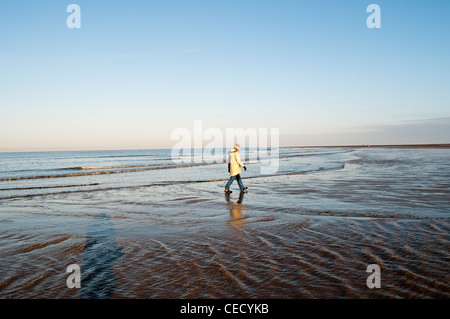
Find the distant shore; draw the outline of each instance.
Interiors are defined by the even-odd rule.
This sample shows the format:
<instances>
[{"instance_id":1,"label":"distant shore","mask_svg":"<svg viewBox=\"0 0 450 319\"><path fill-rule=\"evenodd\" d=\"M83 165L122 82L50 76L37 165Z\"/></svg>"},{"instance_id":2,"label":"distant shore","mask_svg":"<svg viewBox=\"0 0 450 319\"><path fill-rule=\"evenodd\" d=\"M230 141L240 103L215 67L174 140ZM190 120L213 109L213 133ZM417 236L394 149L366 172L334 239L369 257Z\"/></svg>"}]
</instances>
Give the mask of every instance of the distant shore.
<instances>
[{"instance_id":1,"label":"distant shore","mask_svg":"<svg viewBox=\"0 0 450 319\"><path fill-rule=\"evenodd\" d=\"M382 145L373 145L369 144L361 145L339 145L319 146L284 146L279 148L345 148L399 148L450 148L450 143L446 143L448 144L404 144Z\"/></svg>"},{"instance_id":2,"label":"distant shore","mask_svg":"<svg viewBox=\"0 0 450 319\"><path fill-rule=\"evenodd\" d=\"M450 143L442 143L438 144L403 144L381 145L374 145L370 144L360 145L302 145L284 146L280 146L280 149L291 148L369 148L375 147L378 148L450 148ZM131 151L154 150L159 150L160 148L156 149L150 148L146 149L142 148L136 149L101 149L95 150L91 149L69 150L43 150L21 151L0 151L0 154L4 153L5 154L9 153L13 154L24 153L36 153L59 152L77 152L106 151Z\"/></svg>"}]
</instances>

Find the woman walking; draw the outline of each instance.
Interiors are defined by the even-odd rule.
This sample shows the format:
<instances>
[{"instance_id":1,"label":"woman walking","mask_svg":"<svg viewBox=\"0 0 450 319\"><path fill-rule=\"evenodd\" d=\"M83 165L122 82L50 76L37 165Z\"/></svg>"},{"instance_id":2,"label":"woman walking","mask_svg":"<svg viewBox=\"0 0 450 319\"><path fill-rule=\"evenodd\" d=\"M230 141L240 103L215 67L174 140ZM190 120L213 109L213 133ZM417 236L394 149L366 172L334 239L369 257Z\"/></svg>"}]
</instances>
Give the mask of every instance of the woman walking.
<instances>
[{"instance_id":1,"label":"woman walking","mask_svg":"<svg viewBox=\"0 0 450 319\"><path fill-rule=\"evenodd\" d=\"M246 169L245 165L241 162L240 153L239 155L240 146L239 144L235 144L233 149L228 153L229 155L229 169L230 177L225 187L225 193L229 194L231 192L229 188L236 179L239 186L241 192L246 192L247 187L244 187L242 180L240 176L241 170L241 166L245 171Z\"/></svg>"}]
</instances>

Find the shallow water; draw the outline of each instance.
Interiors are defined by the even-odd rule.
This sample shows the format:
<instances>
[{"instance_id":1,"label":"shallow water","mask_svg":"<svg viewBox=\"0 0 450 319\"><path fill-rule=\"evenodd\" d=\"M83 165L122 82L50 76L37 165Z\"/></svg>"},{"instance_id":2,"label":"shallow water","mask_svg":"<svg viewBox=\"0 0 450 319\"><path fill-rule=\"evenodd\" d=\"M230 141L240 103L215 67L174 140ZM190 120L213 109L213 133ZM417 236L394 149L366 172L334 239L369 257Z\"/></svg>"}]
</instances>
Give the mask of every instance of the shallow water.
<instances>
[{"instance_id":1,"label":"shallow water","mask_svg":"<svg viewBox=\"0 0 450 319\"><path fill-rule=\"evenodd\" d=\"M249 164L243 175L249 193L240 196L236 184L232 186L233 193L227 198L222 192L227 178L225 164L212 164L166 169L53 178L6 180L7 178L65 174L70 167L99 167L103 170L117 170L103 167L168 164L168 151L160 151L158 161L151 157L152 151L126 152L98 152L78 154L67 152L47 165L29 166L49 161L50 153L28 154L23 164L20 154L2 154L3 162L15 155L15 162L1 172L0 213L0 297L5 298L446 298L450 296L449 264L450 222L450 149L324 149L284 149L277 176L260 176L258 169L260 164ZM68 289L66 266L76 263L82 268L81 289ZM368 289L366 267L375 263L381 268L381 288Z\"/></svg>"}]
</instances>

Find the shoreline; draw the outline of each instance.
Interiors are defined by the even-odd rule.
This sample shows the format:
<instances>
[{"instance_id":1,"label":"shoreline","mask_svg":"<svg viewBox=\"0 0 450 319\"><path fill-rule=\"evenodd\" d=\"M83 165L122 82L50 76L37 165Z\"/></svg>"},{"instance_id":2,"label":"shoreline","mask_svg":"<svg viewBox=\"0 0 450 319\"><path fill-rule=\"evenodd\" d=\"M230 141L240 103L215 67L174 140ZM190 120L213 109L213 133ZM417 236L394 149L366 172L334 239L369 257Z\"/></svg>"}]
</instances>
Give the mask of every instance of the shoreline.
<instances>
[{"instance_id":1,"label":"shoreline","mask_svg":"<svg viewBox=\"0 0 450 319\"><path fill-rule=\"evenodd\" d=\"M375 145L368 144L364 145L341 145L315 146L284 146L280 147L280 149L289 148L450 148L450 143L441 143L439 144L392 144L381 145L383 144Z\"/></svg>"}]
</instances>

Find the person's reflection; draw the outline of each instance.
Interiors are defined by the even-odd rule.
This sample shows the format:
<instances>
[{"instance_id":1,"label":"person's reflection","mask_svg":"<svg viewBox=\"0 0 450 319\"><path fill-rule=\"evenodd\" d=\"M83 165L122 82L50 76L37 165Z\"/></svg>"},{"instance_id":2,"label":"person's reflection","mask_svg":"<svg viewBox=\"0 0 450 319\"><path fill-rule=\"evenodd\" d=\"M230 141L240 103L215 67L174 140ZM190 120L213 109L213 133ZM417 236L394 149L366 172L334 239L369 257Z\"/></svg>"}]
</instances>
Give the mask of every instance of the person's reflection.
<instances>
[{"instance_id":1,"label":"person's reflection","mask_svg":"<svg viewBox=\"0 0 450 319\"><path fill-rule=\"evenodd\" d=\"M110 298L116 287L116 280L112 268L114 264L122 255L121 250L115 240L115 231L110 217L106 213L102 213L95 216L88 228L84 250L82 265L81 298L86 299L99 299Z\"/></svg>"},{"instance_id":2,"label":"person's reflection","mask_svg":"<svg viewBox=\"0 0 450 319\"><path fill-rule=\"evenodd\" d=\"M226 193L225 196L226 200L228 203L230 211L230 224L235 227L241 228L243 225L244 217L242 211L242 204L244 197L245 192L240 192L239 198L237 202L230 201L230 197L229 193Z\"/></svg>"}]
</instances>

